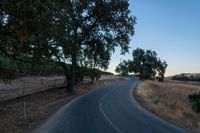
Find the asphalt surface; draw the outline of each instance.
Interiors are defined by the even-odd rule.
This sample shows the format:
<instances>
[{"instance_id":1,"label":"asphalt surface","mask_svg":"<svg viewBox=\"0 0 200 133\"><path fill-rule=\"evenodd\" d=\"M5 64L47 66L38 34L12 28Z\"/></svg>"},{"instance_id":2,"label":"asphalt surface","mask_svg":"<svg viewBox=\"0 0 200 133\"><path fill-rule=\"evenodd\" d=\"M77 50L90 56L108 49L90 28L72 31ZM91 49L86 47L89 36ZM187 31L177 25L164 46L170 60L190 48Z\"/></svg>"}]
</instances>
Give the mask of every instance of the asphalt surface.
<instances>
[{"instance_id":1,"label":"asphalt surface","mask_svg":"<svg viewBox=\"0 0 200 133\"><path fill-rule=\"evenodd\" d=\"M117 82L117 83L98 89L80 97L76 99L69 104L66 105L58 111L43 125L38 129L34 132L43 133L185 133L188 132L171 124L161 119L149 112L139 105L133 97L132 94L133 89L135 89L137 85L141 83L141 82L132 78L132 79Z\"/></svg>"}]
</instances>

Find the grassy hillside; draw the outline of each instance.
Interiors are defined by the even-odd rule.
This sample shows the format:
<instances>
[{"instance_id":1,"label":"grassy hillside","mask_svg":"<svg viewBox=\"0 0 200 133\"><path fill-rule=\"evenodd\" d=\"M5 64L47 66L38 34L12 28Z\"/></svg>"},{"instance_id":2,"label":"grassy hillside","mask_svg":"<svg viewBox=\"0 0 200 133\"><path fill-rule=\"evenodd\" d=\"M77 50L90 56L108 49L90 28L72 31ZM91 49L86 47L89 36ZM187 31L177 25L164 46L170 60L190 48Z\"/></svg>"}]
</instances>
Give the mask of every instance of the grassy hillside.
<instances>
[{"instance_id":1,"label":"grassy hillside","mask_svg":"<svg viewBox=\"0 0 200 133\"><path fill-rule=\"evenodd\" d=\"M187 81L200 81L200 73L183 73L178 75L172 76L172 80L176 80Z\"/></svg>"}]
</instances>

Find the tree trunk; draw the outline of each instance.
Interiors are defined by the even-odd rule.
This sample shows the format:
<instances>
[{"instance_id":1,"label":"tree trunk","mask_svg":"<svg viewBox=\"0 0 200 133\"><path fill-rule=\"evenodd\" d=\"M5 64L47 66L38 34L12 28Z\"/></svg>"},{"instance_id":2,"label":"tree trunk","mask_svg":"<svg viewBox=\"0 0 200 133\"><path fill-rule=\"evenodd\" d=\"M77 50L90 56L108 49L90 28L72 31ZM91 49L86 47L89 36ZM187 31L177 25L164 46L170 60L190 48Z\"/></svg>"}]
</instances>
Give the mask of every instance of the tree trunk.
<instances>
[{"instance_id":1,"label":"tree trunk","mask_svg":"<svg viewBox=\"0 0 200 133\"><path fill-rule=\"evenodd\" d=\"M67 90L68 86L67 87L67 82L69 78L68 79L69 73L68 69L66 65L67 64L61 63L60 63L64 71L65 79L64 85L66 90Z\"/></svg>"},{"instance_id":2,"label":"tree trunk","mask_svg":"<svg viewBox=\"0 0 200 133\"><path fill-rule=\"evenodd\" d=\"M72 93L74 91L75 79L76 65L76 61L77 57L76 56L76 52L73 52L72 55L72 63L70 69L70 71L67 77L67 90L65 91Z\"/></svg>"}]
</instances>

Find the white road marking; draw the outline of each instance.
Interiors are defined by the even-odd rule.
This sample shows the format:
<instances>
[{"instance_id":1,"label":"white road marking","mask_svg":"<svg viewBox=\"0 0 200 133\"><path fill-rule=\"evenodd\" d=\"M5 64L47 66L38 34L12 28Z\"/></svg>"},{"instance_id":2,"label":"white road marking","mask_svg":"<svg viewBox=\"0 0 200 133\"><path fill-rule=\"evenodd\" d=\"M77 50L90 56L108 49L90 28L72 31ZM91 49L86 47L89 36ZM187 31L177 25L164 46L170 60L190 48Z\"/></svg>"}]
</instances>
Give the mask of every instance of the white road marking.
<instances>
[{"instance_id":1,"label":"white road marking","mask_svg":"<svg viewBox=\"0 0 200 133\"><path fill-rule=\"evenodd\" d=\"M105 94L103 96L99 101L99 102L98 106L99 104L99 109L102 114L104 117L113 128L119 133L124 133L113 123L105 113L103 109L102 102L105 97L113 91L119 88L118 86L117 88L115 88L111 90Z\"/></svg>"}]
</instances>

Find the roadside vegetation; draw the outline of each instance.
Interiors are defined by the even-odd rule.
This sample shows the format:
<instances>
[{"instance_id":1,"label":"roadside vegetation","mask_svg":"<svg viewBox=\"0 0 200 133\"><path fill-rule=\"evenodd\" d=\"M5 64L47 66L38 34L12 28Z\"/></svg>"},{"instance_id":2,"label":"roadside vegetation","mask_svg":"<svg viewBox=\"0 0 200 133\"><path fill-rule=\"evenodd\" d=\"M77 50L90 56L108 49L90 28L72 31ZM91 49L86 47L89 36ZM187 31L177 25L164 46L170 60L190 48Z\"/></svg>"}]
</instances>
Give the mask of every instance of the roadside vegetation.
<instances>
[{"instance_id":1,"label":"roadside vegetation","mask_svg":"<svg viewBox=\"0 0 200 133\"><path fill-rule=\"evenodd\" d=\"M156 80L163 81L164 79L164 75L167 67L167 63L164 61L160 61L162 60L158 57L156 52L151 50L146 50L146 51L142 49L138 48L134 50L133 50L132 54L133 58L133 60L123 61L116 67L115 71L121 75L124 76L128 76L129 71L130 72L134 72L137 75L139 75L139 78L143 80L148 79L152 80Z\"/></svg>"},{"instance_id":2,"label":"roadside vegetation","mask_svg":"<svg viewBox=\"0 0 200 133\"><path fill-rule=\"evenodd\" d=\"M193 83L198 83L200 80L200 74L198 73L183 73L178 75L172 76L171 80L172 79L173 80L186 82L189 83L189 82L195 84ZM198 91L194 93L189 95L188 96L189 102L190 100L191 107L196 113L200 113L200 91Z\"/></svg>"},{"instance_id":3,"label":"roadside vegetation","mask_svg":"<svg viewBox=\"0 0 200 133\"><path fill-rule=\"evenodd\" d=\"M9 83L13 80L19 78L25 77L38 76L38 77L43 76L56 76L61 75L59 76L64 76L65 72L61 66L57 65L55 61L51 60L47 60L42 64L38 64L34 66L29 63L26 63L14 60L7 57L1 56L0 57L0 79L4 81L5 83ZM84 78L86 76L90 78L92 82L96 81L101 78L101 75L113 75L112 73L99 70L98 68L93 68L93 69L85 67L77 67L76 74L77 75L75 79L76 84L82 83ZM65 65L69 66L71 65L67 64Z\"/></svg>"},{"instance_id":4,"label":"roadside vegetation","mask_svg":"<svg viewBox=\"0 0 200 133\"><path fill-rule=\"evenodd\" d=\"M197 95L192 95L195 93L200 91L200 82L187 82L181 81L167 80L164 82L158 82L147 80L148 81L144 81L144 83L140 85L134 93L134 95L139 103L140 103L149 110L157 115L162 118L180 127L188 129L193 132L199 132L200 130L200 114L197 113L193 110L192 110L191 106L195 106L194 108L197 112L196 103L199 99L197 101ZM189 94L190 96L190 101L188 98Z\"/></svg>"},{"instance_id":5,"label":"roadside vegetation","mask_svg":"<svg viewBox=\"0 0 200 133\"><path fill-rule=\"evenodd\" d=\"M188 96L190 102L193 110L197 113L200 113L200 90L199 92L192 94Z\"/></svg>"}]
</instances>

